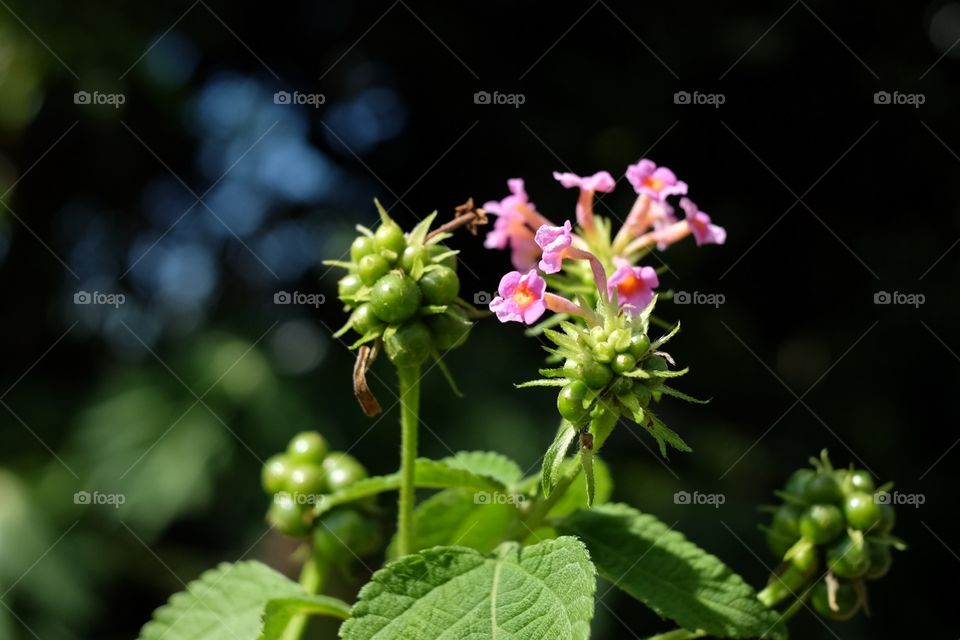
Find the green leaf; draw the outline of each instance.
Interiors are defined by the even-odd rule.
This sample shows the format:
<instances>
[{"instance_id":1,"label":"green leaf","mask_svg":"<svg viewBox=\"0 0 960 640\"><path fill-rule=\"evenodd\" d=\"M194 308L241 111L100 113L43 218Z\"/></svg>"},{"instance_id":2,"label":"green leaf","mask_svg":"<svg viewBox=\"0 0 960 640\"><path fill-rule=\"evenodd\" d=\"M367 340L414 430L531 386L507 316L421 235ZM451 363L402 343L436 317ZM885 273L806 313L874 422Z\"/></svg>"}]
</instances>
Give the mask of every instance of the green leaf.
<instances>
[{"instance_id":1,"label":"green leaf","mask_svg":"<svg viewBox=\"0 0 960 640\"><path fill-rule=\"evenodd\" d=\"M567 378L544 378L542 379L536 379L513 385L518 389L522 388L537 387L563 387L570 383Z\"/></svg>"},{"instance_id":2,"label":"green leaf","mask_svg":"<svg viewBox=\"0 0 960 640\"><path fill-rule=\"evenodd\" d=\"M592 449L582 448L581 463L585 479L587 503L588 507L593 505L595 494L594 461L594 453Z\"/></svg>"},{"instance_id":3,"label":"green leaf","mask_svg":"<svg viewBox=\"0 0 960 640\"><path fill-rule=\"evenodd\" d=\"M322 264L326 266L337 267L349 270L353 269L355 265L353 263L339 260L334 260L330 259L328 260L323 260Z\"/></svg>"},{"instance_id":4,"label":"green leaf","mask_svg":"<svg viewBox=\"0 0 960 640\"><path fill-rule=\"evenodd\" d=\"M548 516L554 518L565 516L587 506L587 490L585 482L574 482L564 494L549 511ZM596 452L594 452L592 464L593 463L595 492L593 504L598 505L607 503L610 499L613 488L612 477L608 467ZM574 464L574 459L569 459L566 464Z\"/></svg>"},{"instance_id":5,"label":"green leaf","mask_svg":"<svg viewBox=\"0 0 960 640\"><path fill-rule=\"evenodd\" d=\"M369 583L361 590L350 619L342 625L340 633L344 640L430 640L468 638L472 640L540 640L544 639L587 640L594 606L595 570L582 543L573 538L565 537L526 547L511 543L503 544L489 556L464 547L437 547L405 557L376 572Z\"/></svg>"},{"instance_id":6,"label":"green leaf","mask_svg":"<svg viewBox=\"0 0 960 640\"><path fill-rule=\"evenodd\" d=\"M680 377L687 374L689 371L689 366L679 370L671 370L651 371L649 372L652 377L665 378L671 378Z\"/></svg>"},{"instance_id":7,"label":"green leaf","mask_svg":"<svg viewBox=\"0 0 960 640\"><path fill-rule=\"evenodd\" d=\"M408 235L408 244L413 245L418 245L423 244L429 231L430 226L437 215L437 211L435 211L427 216L414 227Z\"/></svg>"},{"instance_id":8,"label":"green leaf","mask_svg":"<svg viewBox=\"0 0 960 640\"><path fill-rule=\"evenodd\" d=\"M392 218L391 218L386 210L382 205L377 198L374 198L374 203L379 215L381 219L381 224L389 224L393 222Z\"/></svg>"},{"instance_id":9,"label":"green leaf","mask_svg":"<svg viewBox=\"0 0 960 640\"><path fill-rule=\"evenodd\" d=\"M446 460L433 460L421 458L415 462L415 479L417 487L422 488L442 489L460 487L493 492L506 490L505 485L491 478L471 472L459 464L452 465ZM335 507L387 491L397 490L400 485L400 473L370 477L359 481L335 493L322 495L314 509L314 513L318 516L329 511Z\"/></svg>"},{"instance_id":10,"label":"green leaf","mask_svg":"<svg viewBox=\"0 0 960 640\"><path fill-rule=\"evenodd\" d=\"M692 450L682 438L653 414L647 411L646 415L649 419L644 421L642 425L657 441L662 456L666 457L666 445L668 444L679 451L686 452L691 452Z\"/></svg>"},{"instance_id":11,"label":"green leaf","mask_svg":"<svg viewBox=\"0 0 960 640\"><path fill-rule=\"evenodd\" d=\"M305 594L299 597L274 599L268 602L263 615L262 630L259 640L282 640L284 632L293 617L300 615L323 615L338 618L342 620L349 618L350 608L348 604L338 599L321 595L309 595Z\"/></svg>"},{"instance_id":12,"label":"green leaf","mask_svg":"<svg viewBox=\"0 0 960 640\"><path fill-rule=\"evenodd\" d=\"M557 525L560 533L576 535L585 542L600 574L659 614L690 630L702 630L711 636L730 638L753 638L769 633L774 637L782 637L776 628L778 615L759 601L753 588L723 563L654 517L622 504L610 504L576 512Z\"/></svg>"},{"instance_id":13,"label":"green leaf","mask_svg":"<svg viewBox=\"0 0 960 640\"><path fill-rule=\"evenodd\" d=\"M661 346L667 342L679 332L680 328L680 324L678 321L670 330L670 331L651 343L651 349L655 351L659 349Z\"/></svg>"},{"instance_id":14,"label":"green leaf","mask_svg":"<svg viewBox=\"0 0 960 640\"><path fill-rule=\"evenodd\" d=\"M558 471L573 440L578 432L568 421L563 421L553 442L545 453L542 465L541 476L541 483L544 495L548 497L556 485L558 478Z\"/></svg>"},{"instance_id":15,"label":"green leaf","mask_svg":"<svg viewBox=\"0 0 960 640\"><path fill-rule=\"evenodd\" d=\"M711 400L701 400L672 388L662 384L658 389L661 392L666 395L680 399L688 402L700 404L708 404Z\"/></svg>"},{"instance_id":16,"label":"green leaf","mask_svg":"<svg viewBox=\"0 0 960 640\"><path fill-rule=\"evenodd\" d=\"M418 504L414 514L414 532L413 551L444 545L458 545L472 548L484 553L492 551L519 522L519 514L514 497L510 494L491 492L480 492L468 489L449 489L437 493ZM388 558L397 558L395 536L388 549Z\"/></svg>"},{"instance_id":17,"label":"green leaf","mask_svg":"<svg viewBox=\"0 0 960 640\"><path fill-rule=\"evenodd\" d=\"M332 598L318 599L307 594L301 586L256 560L233 564L221 564L190 583L185 591L173 595L168 603L155 611L152 620L142 628L139 640L194 640L200 638L207 640L254 640L279 637L265 634L268 628L272 633L289 619L289 614L317 612L342 617L346 615L346 604ZM306 608L305 602L310 602L310 610ZM293 602L302 603L294 607Z\"/></svg>"},{"instance_id":18,"label":"green leaf","mask_svg":"<svg viewBox=\"0 0 960 640\"><path fill-rule=\"evenodd\" d=\"M452 468L464 469L473 474L486 477L494 480L505 486L510 486L518 482L523 477L523 471L513 460L497 452L483 451L472 451L468 452L458 452L453 456L444 458L440 461Z\"/></svg>"}]
</instances>

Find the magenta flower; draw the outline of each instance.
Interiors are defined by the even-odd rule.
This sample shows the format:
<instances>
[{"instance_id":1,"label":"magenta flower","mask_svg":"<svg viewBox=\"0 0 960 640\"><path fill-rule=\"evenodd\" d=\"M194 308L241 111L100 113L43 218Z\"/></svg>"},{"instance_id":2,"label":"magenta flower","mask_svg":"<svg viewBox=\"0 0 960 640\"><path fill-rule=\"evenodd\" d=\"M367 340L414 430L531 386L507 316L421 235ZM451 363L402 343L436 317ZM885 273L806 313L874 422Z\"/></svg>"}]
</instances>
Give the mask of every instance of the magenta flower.
<instances>
[{"instance_id":1,"label":"magenta flower","mask_svg":"<svg viewBox=\"0 0 960 640\"><path fill-rule=\"evenodd\" d=\"M646 159L641 159L638 163L628 166L626 177L638 194L645 195L654 200L663 201L668 195L686 195L688 187L686 183L677 179L674 173L666 167L658 167L653 161Z\"/></svg>"},{"instance_id":2,"label":"magenta flower","mask_svg":"<svg viewBox=\"0 0 960 640\"><path fill-rule=\"evenodd\" d=\"M655 270L651 267L634 267L620 257L614 261L618 267L608 281L608 292L611 297L616 291L620 307L627 307L632 315L636 315L643 311L652 301L654 294L654 288L659 287L659 281Z\"/></svg>"},{"instance_id":3,"label":"magenta flower","mask_svg":"<svg viewBox=\"0 0 960 640\"><path fill-rule=\"evenodd\" d=\"M588 234L592 234L595 229L595 225L593 213L593 200L595 191L610 192L615 188L615 181L607 171L601 171L589 176L582 177L572 173L553 172L554 178L566 188L579 187L580 192L576 209L576 217L578 226Z\"/></svg>"},{"instance_id":4,"label":"magenta flower","mask_svg":"<svg viewBox=\"0 0 960 640\"><path fill-rule=\"evenodd\" d=\"M536 231L535 242L544 251L538 267L545 273L550 274L559 272L566 250L572 245L572 226L568 219L562 227L543 225Z\"/></svg>"},{"instance_id":5,"label":"magenta flower","mask_svg":"<svg viewBox=\"0 0 960 640\"><path fill-rule=\"evenodd\" d=\"M689 199L685 197L680 200L680 205L685 213L685 221L688 225L697 245L701 246L705 244L716 244L721 245L725 243L726 237L726 230L722 227L711 223L711 217L704 212L700 211L696 204Z\"/></svg>"},{"instance_id":6,"label":"magenta flower","mask_svg":"<svg viewBox=\"0 0 960 640\"><path fill-rule=\"evenodd\" d=\"M489 304L490 308L497 316L501 322L516 321L530 325L537 321L546 310L545 295L546 283L536 270L532 269L523 275L518 271L513 271L504 275L499 284L498 291L499 295Z\"/></svg>"},{"instance_id":7,"label":"magenta flower","mask_svg":"<svg viewBox=\"0 0 960 640\"><path fill-rule=\"evenodd\" d=\"M487 212L497 216L493 228L486 236L483 246L493 249L511 249L511 261L516 269L527 270L535 265L539 254L539 249L534 241L534 229L550 222L537 212L534 204L529 201L523 179L517 178L508 180L508 186L511 194L499 201L489 201L482 206Z\"/></svg>"},{"instance_id":8,"label":"magenta flower","mask_svg":"<svg viewBox=\"0 0 960 640\"><path fill-rule=\"evenodd\" d=\"M560 184L566 188L571 188L576 187L586 191L591 191L612 192L615 186L615 181L609 172L605 171L601 171L589 176L582 177L568 172L562 173L554 171L553 176Z\"/></svg>"}]
</instances>

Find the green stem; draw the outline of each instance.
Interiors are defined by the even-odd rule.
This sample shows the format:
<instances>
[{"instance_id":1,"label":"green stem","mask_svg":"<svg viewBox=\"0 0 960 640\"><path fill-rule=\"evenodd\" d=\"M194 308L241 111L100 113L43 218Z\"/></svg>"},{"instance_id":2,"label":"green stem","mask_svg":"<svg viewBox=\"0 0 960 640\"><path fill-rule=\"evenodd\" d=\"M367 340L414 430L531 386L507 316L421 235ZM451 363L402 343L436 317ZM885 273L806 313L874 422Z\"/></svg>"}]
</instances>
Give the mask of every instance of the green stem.
<instances>
[{"instance_id":1,"label":"green stem","mask_svg":"<svg viewBox=\"0 0 960 640\"><path fill-rule=\"evenodd\" d=\"M415 463L417 455L417 434L419 418L420 383L420 367L397 368L399 381L401 410L401 463L400 468L401 482L399 490L397 547L399 556L407 555L412 552L413 542L413 515L415 500Z\"/></svg>"},{"instance_id":2,"label":"green stem","mask_svg":"<svg viewBox=\"0 0 960 640\"><path fill-rule=\"evenodd\" d=\"M310 556L301 570L300 583L308 594L317 594L321 590L324 577L324 569L316 557ZM306 614L297 614L291 618L283 634L283 640L301 640L310 617Z\"/></svg>"}]
</instances>

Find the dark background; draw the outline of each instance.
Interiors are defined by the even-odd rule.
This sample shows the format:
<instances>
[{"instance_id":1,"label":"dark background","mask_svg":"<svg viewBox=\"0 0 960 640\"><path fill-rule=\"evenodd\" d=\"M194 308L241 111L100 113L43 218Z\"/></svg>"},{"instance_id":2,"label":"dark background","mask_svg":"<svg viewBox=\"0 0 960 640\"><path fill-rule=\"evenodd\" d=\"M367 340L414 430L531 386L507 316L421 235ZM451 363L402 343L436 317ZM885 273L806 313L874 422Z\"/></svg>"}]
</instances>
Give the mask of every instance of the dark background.
<instances>
[{"instance_id":1,"label":"dark background","mask_svg":"<svg viewBox=\"0 0 960 640\"><path fill-rule=\"evenodd\" d=\"M620 427L604 452L617 483L614 497L662 517L760 586L774 562L765 547L757 509L797 466L826 446L838 465L856 464L924 499L922 507L900 506L897 533L911 544L887 577L869 588L873 617L826 625L804 610L791 625L799 638L956 637L952 575L960 569L955 490L958 362L958 105L960 2L784 3L471 3L447 9L418 2L252 4L201 0L179 4L0 2L0 294L5 310L0 390L0 638L121 638L133 636L155 607L215 562L257 557L289 571L290 544L266 530L259 464L301 428L316 428L378 473L395 469L398 434L394 410L377 422L364 418L350 396L351 353L330 335L345 319L334 297L336 276L319 263L346 251L356 223L373 224L375 196L406 226L436 208L445 216L469 195L483 201L504 196L506 178L522 176L540 210L557 221L572 216L575 196L552 181L551 170L622 172L643 155L669 166L691 185L691 196L730 232L726 246L698 248L687 241L660 255L672 270L660 280L666 289L724 295L721 307L662 305L659 315L684 322L671 352L692 370L681 388L715 400L707 408L665 401L660 413L696 450L661 461L649 438ZM501 450L534 470L556 427L552 393L511 387L533 375L543 353L517 326L483 322L448 362L468 396L456 401L436 372L426 379L421 453L439 457L464 448ZM595 638L644 637L668 625L602 582ZM463 233L463 292L493 290L509 259ZM633 199L625 181L598 206L598 213L623 218ZM681 490L724 494L723 507L675 505L672 494ZM280 290L327 294L320 308L272 304ZM274 105L274 91L324 94L321 107ZM73 304L78 291L123 292L120 307ZM121 108L74 103L76 91L124 94ZM121 508L73 503L78 490L126 496ZM676 91L723 94L723 106L676 105ZM523 94L523 106L474 104L480 90ZM873 304L879 291L925 295L921 306ZM923 95L922 106L874 104L877 91ZM386 406L393 404L389 366L378 364L374 386Z\"/></svg>"}]
</instances>

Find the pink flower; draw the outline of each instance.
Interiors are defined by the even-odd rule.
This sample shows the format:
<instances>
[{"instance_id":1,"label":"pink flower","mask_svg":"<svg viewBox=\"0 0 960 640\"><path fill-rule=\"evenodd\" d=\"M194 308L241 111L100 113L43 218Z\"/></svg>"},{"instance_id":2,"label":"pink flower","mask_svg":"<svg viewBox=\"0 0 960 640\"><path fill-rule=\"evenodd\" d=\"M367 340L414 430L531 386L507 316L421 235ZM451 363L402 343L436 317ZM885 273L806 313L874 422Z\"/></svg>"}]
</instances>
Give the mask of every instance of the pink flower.
<instances>
[{"instance_id":1,"label":"pink flower","mask_svg":"<svg viewBox=\"0 0 960 640\"><path fill-rule=\"evenodd\" d=\"M560 184L566 188L578 187L582 190L591 191L612 192L615 186L615 181L609 172L605 171L601 171L589 176L582 177L572 173L566 172L567 173L554 172L553 176Z\"/></svg>"},{"instance_id":2,"label":"pink flower","mask_svg":"<svg viewBox=\"0 0 960 640\"><path fill-rule=\"evenodd\" d=\"M638 194L645 195L654 200L663 201L668 195L686 195L688 187L686 183L678 180L673 172L665 167L658 167L652 160L642 159L638 163L628 166L626 174L627 178Z\"/></svg>"},{"instance_id":3,"label":"pink flower","mask_svg":"<svg viewBox=\"0 0 960 640\"><path fill-rule=\"evenodd\" d=\"M525 270L534 266L540 251L534 241L534 229L550 222L536 211L534 203L529 202L523 179L515 178L507 181L511 194L499 201L489 201L482 206L487 212L497 216L493 228L486 236L483 246L493 249L511 249L511 261L517 269Z\"/></svg>"},{"instance_id":4,"label":"pink flower","mask_svg":"<svg viewBox=\"0 0 960 640\"><path fill-rule=\"evenodd\" d=\"M545 273L550 274L559 272L565 252L572 244L572 225L568 219L562 227L543 225L537 231L535 237L536 244L542 249L543 254L538 267Z\"/></svg>"},{"instance_id":5,"label":"pink flower","mask_svg":"<svg viewBox=\"0 0 960 640\"><path fill-rule=\"evenodd\" d=\"M578 187L580 192L576 209L577 225L589 235L594 233L595 227L593 208L593 200L595 191L608 192L613 190L616 183L610 174L604 170L589 176L582 177L572 173L566 173L554 172L552 176L566 188Z\"/></svg>"},{"instance_id":6,"label":"pink flower","mask_svg":"<svg viewBox=\"0 0 960 640\"><path fill-rule=\"evenodd\" d=\"M516 321L530 325L537 321L546 310L545 295L546 284L544 279L532 268L527 274L522 274L518 271L513 271L504 275L499 284L498 291L499 295L489 304L490 308L497 316L501 322Z\"/></svg>"},{"instance_id":7,"label":"pink flower","mask_svg":"<svg viewBox=\"0 0 960 640\"><path fill-rule=\"evenodd\" d=\"M653 299L654 293L653 289L659 286L659 281L655 270L651 267L633 267L625 260L620 258L614 260L618 267L608 281L608 292L611 297L615 291L618 296L619 306L628 308L632 315L637 315L647 307Z\"/></svg>"},{"instance_id":8,"label":"pink flower","mask_svg":"<svg viewBox=\"0 0 960 640\"><path fill-rule=\"evenodd\" d=\"M697 245L701 246L705 244L716 244L721 245L725 243L726 237L726 230L722 227L711 223L711 217L704 212L700 211L696 204L689 199L685 197L680 200L680 205L685 213L685 221L688 225Z\"/></svg>"}]
</instances>

